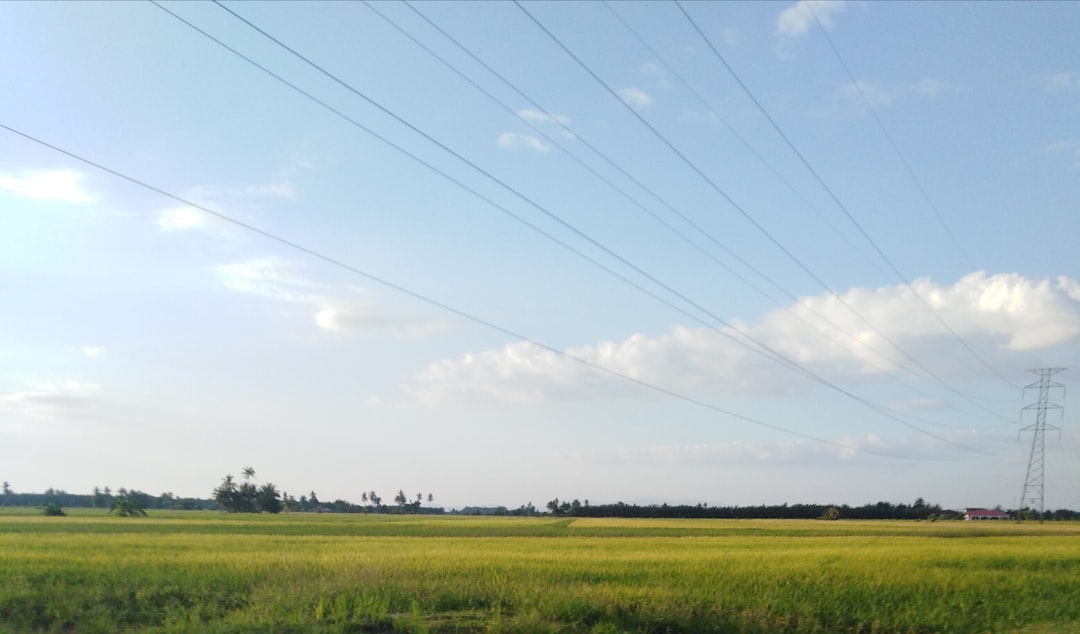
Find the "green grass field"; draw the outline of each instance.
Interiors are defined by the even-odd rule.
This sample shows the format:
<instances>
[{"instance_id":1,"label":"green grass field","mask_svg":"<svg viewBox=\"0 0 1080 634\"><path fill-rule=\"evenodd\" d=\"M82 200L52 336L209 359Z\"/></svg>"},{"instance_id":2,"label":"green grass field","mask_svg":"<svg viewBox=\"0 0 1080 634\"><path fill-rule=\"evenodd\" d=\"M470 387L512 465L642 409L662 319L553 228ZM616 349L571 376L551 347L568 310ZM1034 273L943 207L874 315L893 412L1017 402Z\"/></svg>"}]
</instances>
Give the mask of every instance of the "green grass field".
<instances>
[{"instance_id":1,"label":"green grass field","mask_svg":"<svg viewBox=\"0 0 1080 634\"><path fill-rule=\"evenodd\" d=\"M158 512L147 518L113 518L89 509L53 519L8 509L0 515L0 631L388 632L1030 632L1080 632L1080 524L746 520L652 520L312 515L244 516L194 512Z\"/></svg>"}]
</instances>

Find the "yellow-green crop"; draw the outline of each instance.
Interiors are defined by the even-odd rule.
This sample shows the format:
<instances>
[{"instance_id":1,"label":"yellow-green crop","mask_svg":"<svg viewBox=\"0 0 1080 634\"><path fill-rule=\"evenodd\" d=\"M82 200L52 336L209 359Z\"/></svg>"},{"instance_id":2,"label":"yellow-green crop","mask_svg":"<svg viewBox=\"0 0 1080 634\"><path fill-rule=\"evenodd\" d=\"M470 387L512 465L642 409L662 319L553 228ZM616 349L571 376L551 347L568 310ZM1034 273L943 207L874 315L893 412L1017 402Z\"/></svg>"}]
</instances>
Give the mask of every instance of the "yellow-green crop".
<instances>
[{"instance_id":1,"label":"yellow-green crop","mask_svg":"<svg viewBox=\"0 0 1080 634\"><path fill-rule=\"evenodd\" d=\"M85 512L62 518L0 515L0 631L234 631L777 632L891 632L1080 631L1080 524L761 521L552 519L312 515L242 516L207 513L161 513L149 518L120 519Z\"/></svg>"}]
</instances>

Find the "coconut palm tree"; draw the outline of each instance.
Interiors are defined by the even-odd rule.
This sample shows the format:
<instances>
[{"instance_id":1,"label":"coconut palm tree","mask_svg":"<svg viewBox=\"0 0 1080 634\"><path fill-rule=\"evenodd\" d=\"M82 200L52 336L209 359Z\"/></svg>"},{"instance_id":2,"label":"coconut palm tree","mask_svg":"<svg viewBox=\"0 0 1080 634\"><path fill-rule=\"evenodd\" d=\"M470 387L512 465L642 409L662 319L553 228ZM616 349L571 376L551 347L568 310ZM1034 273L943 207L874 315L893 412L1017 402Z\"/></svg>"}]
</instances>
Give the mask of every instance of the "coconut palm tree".
<instances>
[{"instance_id":1,"label":"coconut palm tree","mask_svg":"<svg viewBox=\"0 0 1080 634\"><path fill-rule=\"evenodd\" d=\"M238 492L238 487L233 476L230 474L224 477L222 483L214 491L213 496L214 501L223 509L229 512L237 512Z\"/></svg>"},{"instance_id":2,"label":"coconut palm tree","mask_svg":"<svg viewBox=\"0 0 1080 634\"><path fill-rule=\"evenodd\" d=\"M262 512L275 513L281 512L282 508L282 503L275 485L268 482L258 488L257 496L258 510Z\"/></svg>"}]
</instances>

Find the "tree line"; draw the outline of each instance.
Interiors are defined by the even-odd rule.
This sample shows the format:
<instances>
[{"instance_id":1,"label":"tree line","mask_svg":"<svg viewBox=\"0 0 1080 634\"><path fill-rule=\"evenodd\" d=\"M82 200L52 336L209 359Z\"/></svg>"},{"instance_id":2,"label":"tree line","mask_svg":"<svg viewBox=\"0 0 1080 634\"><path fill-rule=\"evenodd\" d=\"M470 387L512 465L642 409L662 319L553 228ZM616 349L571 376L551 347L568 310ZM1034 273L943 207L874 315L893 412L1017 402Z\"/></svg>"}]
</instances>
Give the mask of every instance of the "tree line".
<instances>
[{"instance_id":1,"label":"tree line","mask_svg":"<svg viewBox=\"0 0 1080 634\"><path fill-rule=\"evenodd\" d=\"M253 467L245 467L242 471L242 480L238 481L230 474L225 476L220 484L213 492L213 500L221 510L238 513L323 512L354 513L396 513L431 514L444 512L441 508L421 506L426 496L419 491L414 498L405 494L404 490L399 490L394 498L394 506L384 505L382 497L374 490L362 492L360 505L342 499L326 502L321 501L315 491L297 498L286 492L279 492L275 484L268 482L258 485ZM428 492L426 499L429 504L434 502L434 495Z\"/></svg>"},{"instance_id":2,"label":"tree line","mask_svg":"<svg viewBox=\"0 0 1080 634\"><path fill-rule=\"evenodd\" d=\"M671 505L667 504L635 505L623 503L591 505L588 500L561 501L557 497L546 504L549 515L571 517L610 517L667 519L684 518L719 519L900 519L913 520L962 519L963 511L944 509L939 504L930 504L920 497L910 504L881 501L858 506L827 504L794 504L739 506L710 506L703 503L695 505ZM1043 518L1055 520L1080 520L1080 512L1064 509L1046 511Z\"/></svg>"},{"instance_id":3,"label":"tree line","mask_svg":"<svg viewBox=\"0 0 1080 634\"><path fill-rule=\"evenodd\" d=\"M70 493L62 489L50 488L41 493L18 493L13 490L8 482L4 482L0 500L0 506L40 507L46 504L51 504L59 507L112 509L119 501L125 501L140 508L154 510L213 510L217 506L212 500L187 497L178 497L169 492L155 496L137 489L127 489L123 487L114 490L107 486L103 487L95 486L91 494L82 494Z\"/></svg>"},{"instance_id":4,"label":"tree line","mask_svg":"<svg viewBox=\"0 0 1080 634\"><path fill-rule=\"evenodd\" d=\"M155 496L136 489L94 487L92 494L75 494L51 487L42 493L16 493L5 480L0 493L0 506L80 508L167 510L220 510L230 512L303 512L444 514L446 510L432 505L434 498L432 493L409 495L400 488L390 504L385 504L375 490L363 492L358 504L340 498L330 502L321 501L314 491L297 498L269 483L257 484L254 470L248 467L242 471L243 479L239 482L231 474L225 477L209 499L176 496L169 492ZM881 501L860 506L825 504L792 504L741 506L680 505L658 504L642 505L621 503L592 505L587 499L560 500L556 498L547 503L546 512L528 503L514 509L503 507L467 507L455 513L484 515L582 517L750 519L905 519L914 520L961 519L963 512L928 503L920 497L910 504ZM1045 511L1043 518L1049 520L1080 520L1080 511L1058 509Z\"/></svg>"}]
</instances>

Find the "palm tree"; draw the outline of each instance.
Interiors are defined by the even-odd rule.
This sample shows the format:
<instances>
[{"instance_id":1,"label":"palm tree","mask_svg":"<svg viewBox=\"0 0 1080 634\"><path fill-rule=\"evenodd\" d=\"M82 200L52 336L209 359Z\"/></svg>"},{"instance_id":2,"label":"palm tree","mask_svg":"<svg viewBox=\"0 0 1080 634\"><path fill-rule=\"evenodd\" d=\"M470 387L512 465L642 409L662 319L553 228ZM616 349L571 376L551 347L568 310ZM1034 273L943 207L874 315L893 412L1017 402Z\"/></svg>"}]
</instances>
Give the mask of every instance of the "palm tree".
<instances>
[{"instance_id":1,"label":"palm tree","mask_svg":"<svg viewBox=\"0 0 1080 634\"><path fill-rule=\"evenodd\" d=\"M242 473L245 480L249 480L255 477L255 470L250 466L243 468Z\"/></svg>"},{"instance_id":2,"label":"palm tree","mask_svg":"<svg viewBox=\"0 0 1080 634\"><path fill-rule=\"evenodd\" d=\"M237 512L237 506L238 488L233 476L230 474L224 477L222 483L213 492L215 502L223 509L229 512Z\"/></svg>"},{"instance_id":3,"label":"palm tree","mask_svg":"<svg viewBox=\"0 0 1080 634\"><path fill-rule=\"evenodd\" d=\"M263 485L258 489L257 496L258 508L261 512L276 513L280 513L283 507L277 490L275 485L268 482Z\"/></svg>"}]
</instances>

